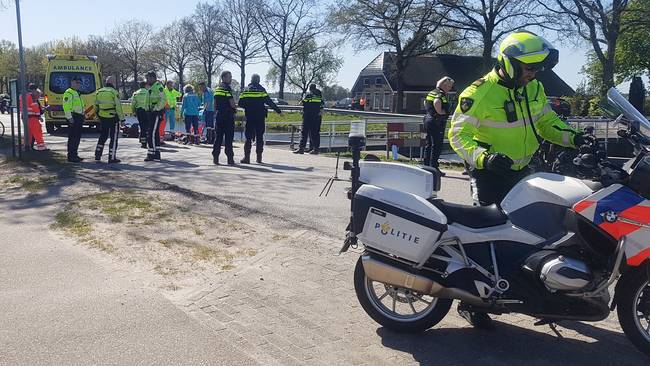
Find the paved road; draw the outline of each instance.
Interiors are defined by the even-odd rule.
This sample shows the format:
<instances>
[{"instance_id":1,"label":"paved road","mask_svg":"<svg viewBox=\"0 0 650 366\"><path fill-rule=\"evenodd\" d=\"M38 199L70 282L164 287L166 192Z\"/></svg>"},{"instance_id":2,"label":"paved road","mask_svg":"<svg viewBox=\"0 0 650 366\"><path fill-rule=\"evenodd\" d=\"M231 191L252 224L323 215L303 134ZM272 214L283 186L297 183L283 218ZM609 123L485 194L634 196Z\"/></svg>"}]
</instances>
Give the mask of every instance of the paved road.
<instances>
[{"instance_id":1,"label":"paved road","mask_svg":"<svg viewBox=\"0 0 650 366\"><path fill-rule=\"evenodd\" d=\"M257 364L243 352L233 349L230 344L176 306L162 295L144 286L142 276L134 277L107 262L105 266L89 256L87 250L51 234L47 228L56 207L45 202L37 208L28 208L29 197L17 198L15 192L0 193L0 271L0 365L41 365L88 364L121 365L253 364Z\"/></svg>"},{"instance_id":2,"label":"paved road","mask_svg":"<svg viewBox=\"0 0 650 366\"><path fill-rule=\"evenodd\" d=\"M212 164L210 147L204 145L197 147L172 144L163 147L163 162L149 163L143 162L147 150L140 148L137 139L121 139L118 155L124 164L116 165L101 164L96 164L93 159L97 133L85 133L80 148L80 156L87 158L83 165L89 172L96 168L105 171L114 170L121 173L145 175L154 181L172 184L211 196L228 203L247 208L253 216L259 214L262 221L270 217L289 228L300 227L307 228L335 237L342 236L348 220L349 202L345 197L345 189L350 183L343 181L335 182L328 197L319 198L318 195L329 178L334 175L336 159L329 157L291 154L286 146L267 146L264 156L264 164L239 165L235 167L223 165L216 167ZM467 179L456 172L450 172L449 178L443 178L440 197L456 203L471 203ZM66 138L62 135L45 137L48 148L65 153ZM244 154L240 144L236 144L235 153L237 163ZM339 171L339 177L349 179L349 172ZM221 160L225 164L225 156L222 152Z\"/></svg>"},{"instance_id":3,"label":"paved road","mask_svg":"<svg viewBox=\"0 0 650 366\"><path fill-rule=\"evenodd\" d=\"M150 364L168 357L168 364L187 356L187 363L198 363L219 352L209 363L246 364L250 358L256 364L389 365L401 364L450 365L521 365L639 365L648 363L624 338L614 317L599 324L562 323L560 339L546 327L533 327L533 319L522 316L500 316L495 332L474 331L452 311L438 326L419 336L397 335L377 326L360 308L352 288L351 276L356 254L334 257L347 220L349 202L344 197L345 182L337 182L328 198L317 198L322 186L333 171L335 160L326 157L296 156L283 149L269 148L263 165L213 167L208 147L166 146L161 163L143 163L144 152L133 139L124 139L119 156L125 163L116 167L87 161L77 175L101 184L103 176L114 174L127 179L136 174L162 184L180 187L211 204L223 204L274 227L283 227L293 238L288 244L270 246L230 273L224 281L177 293L167 302L142 284L143 274L85 258L83 250L50 238L40 217L33 212L0 215L1 237L14 238L18 232L34 232L33 241L5 240L0 250L0 274L10 280L0 285L0 307L9 309L8 316L0 315L1 350L14 350L0 354L0 362L11 364L19 357L25 363L58 363L91 363L76 360L82 345L97 363L113 363L105 355L114 355L117 364L132 354ZM454 202L469 203L467 181L457 176L444 179L440 196ZM91 158L96 136L88 134L82 143L82 156ZM49 147L62 152L66 146L64 137L47 136ZM177 345L170 345L171 329L179 327ZM30 211L30 198L19 203ZM36 347L33 353L21 353L30 346ZM101 281L106 281L106 291L99 291ZM121 311L121 306L130 306L129 311ZM65 324L78 324L78 329Z\"/></svg>"}]
</instances>

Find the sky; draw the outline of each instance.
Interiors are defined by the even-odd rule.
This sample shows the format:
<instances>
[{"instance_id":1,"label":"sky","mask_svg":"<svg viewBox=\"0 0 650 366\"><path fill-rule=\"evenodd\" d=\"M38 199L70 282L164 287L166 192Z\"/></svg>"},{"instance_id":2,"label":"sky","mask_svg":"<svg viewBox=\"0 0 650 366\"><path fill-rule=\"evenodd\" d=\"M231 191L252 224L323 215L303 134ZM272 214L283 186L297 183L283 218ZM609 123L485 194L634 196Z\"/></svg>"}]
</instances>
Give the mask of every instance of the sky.
<instances>
[{"instance_id":1,"label":"sky","mask_svg":"<svg viewBox=\"0 0 650 366\"><path fill-rule=\"evenodd\" d=\"M91 34L102 35L112 29L115 24L123 20L140 17L159 28L192 13L198 0L176 1L178 0L134 1L115 0L111 1L66 0L59 2L48 0L21 0L21 11L23 42L25 46L31 46L47 41L74 36L84 38ZM384 49L366 50L357 53L349 44L341 49L340 56L344 58L344 63L337 77L337 83L348 88L352 87L360 71ZM574 89L583 78L579 71L586 60L586 49L577 49L556 43L560 51L560 63L553 70ZM17 44L17 32L15 8L12 0L0 0L0 3L12 3L8 8L0 9L0 39L7 39ZM259 73L264 81L269 66L268 62L247 66L246 74ZM231 64L225 64L224 68L232 71L235 76L240 74L238 67ZM88 4L92 4L92 8L88 10Z\"/></svg>"}]
</instances>

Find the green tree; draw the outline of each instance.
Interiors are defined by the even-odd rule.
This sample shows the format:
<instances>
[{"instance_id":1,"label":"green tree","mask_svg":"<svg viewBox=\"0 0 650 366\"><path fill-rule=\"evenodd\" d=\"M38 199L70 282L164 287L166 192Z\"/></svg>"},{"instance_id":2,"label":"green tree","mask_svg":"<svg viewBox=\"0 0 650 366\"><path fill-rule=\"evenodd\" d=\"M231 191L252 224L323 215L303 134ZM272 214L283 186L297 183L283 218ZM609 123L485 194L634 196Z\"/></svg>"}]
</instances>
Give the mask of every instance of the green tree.
<instances>
[{"instance_id":1,"label":"green tree","mask_svg":"<svg viewBox=\"0 0 650 366\"><path fill-rule=\"evenodd\" d=\"M329 22L337 31L353 41L357 50L366 50L370 48L377 48L390 51L391 61L392 66L390 71L396 80L397 101L402 101L404 97L404 87L403 74L410 61L419 56L434 53L452 43L466 39L465 34L454 35L446 25L446 16L448 11L442 6L442 0L377 0L373 1L361 0L339 0L329 14ZM394 105L399 114L403 108L403 102L398 102Z\"/></svg>"},{"instance_id":2,"label":"green tree","mask_svg":"<svg viewBox=\"0 0 650 366\"><path fill-rule=\"evenodd\" d=\"M7 40L0 40L0 93L4 92L8 92L8 80L18 77L18 51L16 46L14 43Z\"/></svg>"},{"instance_id":3,"label":"green tree","mask_svg":"<svg viewBox=\"0 0 650 366\"><path fill-rule=\"evenodd\" d=\"M617 78L619 82L634 76L648 74L650 71L650 24L647 19L647 14L650 9L650 0L635 0L630 3L629 11L624 14L622 21L635 27L634 31L624 32L620 35L615 57Z\"/></svg>"},{"instance_id":4,"label":"green tree","mask_svg":"<svg viewBox=\"0 0 650 366\"><path fill-rule=\"evenodd\" d=\"M286 76L286 80L290 86L304 94L305 94L310 84L315 83L321 86L327 84L332 81L340 69L343 63L343 59L335 55L332 50L332 45L328 44L319 47L313 39L301 46L289 60ZM280 75L280 71L277 66L273 66L267 75L267 80L271 81L272 85L279 85Z\"/></svg>"}]
</instances>

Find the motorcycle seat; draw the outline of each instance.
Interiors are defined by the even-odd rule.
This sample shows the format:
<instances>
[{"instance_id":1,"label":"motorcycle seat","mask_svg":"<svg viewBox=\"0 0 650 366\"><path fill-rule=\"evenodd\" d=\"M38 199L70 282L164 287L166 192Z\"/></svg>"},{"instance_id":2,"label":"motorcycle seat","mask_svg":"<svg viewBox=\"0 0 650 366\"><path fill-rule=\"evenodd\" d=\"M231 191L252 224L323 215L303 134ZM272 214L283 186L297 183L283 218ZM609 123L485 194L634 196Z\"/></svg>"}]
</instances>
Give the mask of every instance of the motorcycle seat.
<instances>
[{"instance_id":1,"label":"motorcycle seat","mask_svg":"<svg viewBox=\"0 0 650 366\"><path fill-rule=\"evenodd\" d=\"M503 212L495 203L489 206L472 206L449 203L442 200L437 199L429 201L446 216L449 224L455 223L472 228L484 228L496 226L504 224L508 221L508 217Z\"/></svg>"}]
</instances>

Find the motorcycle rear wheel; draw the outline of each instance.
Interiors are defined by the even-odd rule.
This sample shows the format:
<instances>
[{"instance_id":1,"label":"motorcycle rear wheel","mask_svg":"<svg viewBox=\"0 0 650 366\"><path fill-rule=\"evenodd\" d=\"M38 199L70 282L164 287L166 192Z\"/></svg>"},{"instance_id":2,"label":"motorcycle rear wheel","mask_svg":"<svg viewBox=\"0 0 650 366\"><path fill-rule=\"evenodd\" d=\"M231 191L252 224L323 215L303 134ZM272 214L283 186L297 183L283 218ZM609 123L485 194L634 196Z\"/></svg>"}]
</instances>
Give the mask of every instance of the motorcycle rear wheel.
<instances>
[{"instance_id":1,"label":"motorcycle rear wheel","mask_svg":"<svg viewBox=\"0 0 650 366\"><path fill-rule=\"evenodd\" d=\"M453 300L436 298L425 294L420 294L405 288L398 287L371 280L365 274L362 261L360 257L356 265L354 275L354 286L357 297L362 307L369 316L378 323L395 332L410 333L416 333L425 331L440 322L450 310Z\"/></svg>"},{"instance_id":2,"label":"motorcycle rear wheel","mask_svg":"<svg viewBox=\"0 0 650 366\"><path fill-rule=\"evenodd\" d=\"M618 296L618 304L617 311L620 324L624 332L628 338L641 352L650 357L650 264L646 264L625 274L619 281L625 281L620 286Z\"/></svg>"}]
</instances>

